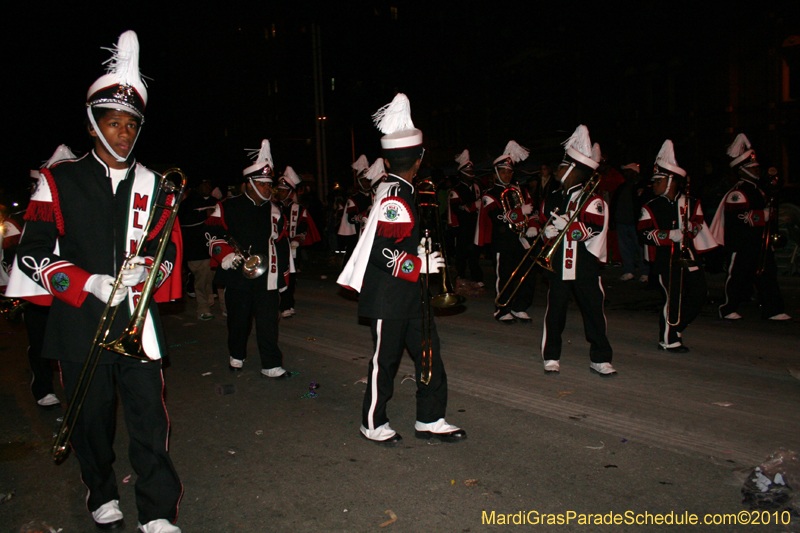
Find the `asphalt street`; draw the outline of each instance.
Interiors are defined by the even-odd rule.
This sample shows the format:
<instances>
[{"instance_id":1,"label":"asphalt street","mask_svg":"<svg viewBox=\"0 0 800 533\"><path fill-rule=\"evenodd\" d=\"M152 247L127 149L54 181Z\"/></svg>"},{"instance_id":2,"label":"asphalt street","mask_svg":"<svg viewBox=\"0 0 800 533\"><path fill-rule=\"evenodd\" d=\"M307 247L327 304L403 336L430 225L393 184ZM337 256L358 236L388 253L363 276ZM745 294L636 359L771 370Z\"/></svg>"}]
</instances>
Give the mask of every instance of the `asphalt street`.
<instances>
[{"instance_id":1,"label":"asphalt street","mask_svg":"<svg viewBox=\"0 0 800 533\"><path fill-rule=\"evenodd\" d=\"M197 321L194 299L162 305L162 318L170 354L165 366L166 401L171 421L170 453L185 486L178 524L186 532L276 532L679 531L800 531L800 523L776 525L785 514L758 515L767 525L662 525L634 523L649 514L671 515L674 523L689 515L737 514L751 509L742 503L742 484L752 469L778 450L800 451L800 382L789 373L800 366L800 277L780 276L791 323L761 322L755 301L740 311L745 319L736 323L718 319L712 301L684 335L689 354L673 355L656 350L660 293L637 281L620 282L621 269L609 267L603 273L608 331L619 376L607 380L591 373L580 311L572 303L567 321L560 376L544 375L539 353L546 288L540 281L531 314L534 322L504 326L494 321L492 291L470 294L465 306L436 317L449 383L448 422L466 428L468 440L456 444L414 439L414 368L408 357L401 366L389 410L392 427L405 437L401 447L386 449L361 439L358 429L367 363L372 350L369 328L357 318L357 301L335 284L336 269L330 261L309 262L299 275L295 317L281 321L280 340L287 368L298 374L288 381L261 379L253 334L244 371L233 375L228 371L225 322L214 305L215 320ZM75 459L56 467L48 455L62 409L42 411L30 396L24 327L1 321L0 326L0 494L14 494L0 506L0 531L17 533L22 525L38 519L65 533L94 531ZM116 470L127 532L135 532L134 474L127 460L127 437L120 409ZM722 297L722 275L708 276L712 300ZM616 514L623 524L582 525L580 516L612 520ZM571 521L565 525L536 524L547 513Z\"/></svg>"}]
</instances>

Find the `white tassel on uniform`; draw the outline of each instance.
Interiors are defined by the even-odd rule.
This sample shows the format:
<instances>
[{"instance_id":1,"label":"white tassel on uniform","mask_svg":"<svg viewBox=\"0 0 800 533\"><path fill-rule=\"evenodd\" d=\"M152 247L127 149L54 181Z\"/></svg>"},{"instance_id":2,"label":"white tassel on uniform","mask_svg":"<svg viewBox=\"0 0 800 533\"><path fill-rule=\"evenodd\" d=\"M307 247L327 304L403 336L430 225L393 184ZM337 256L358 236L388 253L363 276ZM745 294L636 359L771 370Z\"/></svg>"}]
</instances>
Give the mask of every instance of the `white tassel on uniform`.
<instances>
[{"instance_id":1,"label":"white tassel on uniform","mask_svg":"<svg viewBox=\"0 0 800 533\"><path fill-rule=\"evenodd\" d=\"M105 61L103 64L107 65L107 72L115 77L115 81L120 84L134 86L140 83L146 85L139 71L139 44L136 32L129 30L121 34L116 45L112 48L103 48L112 52L112 57ZM144 94L141 95L144 100L147 100L146 89Z\"/></svg>"},{"instance_id":2,"label":"white tassel on uniform","mask_svg":"<svg viewBox=\"0 0 800 533\"><path fill-rule=\"evenodd\" d=\"M264 166L264 163L271 168L274 168L273 162L270 149L270 142L265 138L262 142L260 149L247 149L249 153L248 155L254 160L256 165Z\"/></svg>"},{"instance_id":3,"label":"white tassel on uniform","mask_svg":"<svg viewBox=\"0 0 800 533\"><path fill-rule=\"evenodd\" d=\"M514 163L519 163L517 162L523 161L527 158L529 154L529 150L521 146L515 141L512 140L508 142L504 151L504 155L509 155Z\"/></svg>"},{"instance_id":4,"label":"white tassel on uniform","mask_svg":"<svg viewBox=\"0 0 800 533\"><path fill-rule=\"evenodd\" d=\"M389 134L401 131L414 129L414 125L411 118L410 109L410 102L406 95L402 93L398 93L390 103L382 107L373 115L373 119L377 128L384 134Z\"/></svg>"},{"instance_id":5,"label":"white tassel on uniform","mask_svg":"<svg viewBox=\"0 0 800 533\"><path fill-rule=\"evenodd\" d=\"M592 153L592 148L588 128L584 125L579 125L570 137L563 143L562 143L565 148L571 148L579 152L586 157L591 157Z\"/></svg>"}]
</instances>

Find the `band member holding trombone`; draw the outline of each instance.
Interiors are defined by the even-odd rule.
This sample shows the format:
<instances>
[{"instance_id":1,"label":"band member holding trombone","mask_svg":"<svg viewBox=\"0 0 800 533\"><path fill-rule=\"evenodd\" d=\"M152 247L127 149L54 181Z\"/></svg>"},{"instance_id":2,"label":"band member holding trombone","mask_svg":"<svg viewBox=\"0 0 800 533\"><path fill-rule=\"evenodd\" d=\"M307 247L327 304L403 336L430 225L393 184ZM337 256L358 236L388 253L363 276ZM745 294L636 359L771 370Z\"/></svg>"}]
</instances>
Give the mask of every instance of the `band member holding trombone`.
<instances>
[{"instance_id":1,"label":"band member holding trombone","mask_svg":"<svg viewBox=\"0 0 800 533\"><path fill-rule=\"evenodd\" d=\"M278 345L278 333L280 294L288 286L290 273L295 272L291 254L286 219L279 205L272 201L274 168L269 141L264 139L259 150L254 151L255 162L243 170L245 184L244 193L217 204L215 211L207 222L209 229L209 253L220 265L215 276L215 282L226 287L225 296L227 311L229 366L231 372L241 371L247 355L247 343L253 320L255 321L257 344L260 356L261 374L264 378L286 379L292 374L283 368L283 355Z\"/></svg>"},{"instance_id":2,"label":"band member holding trombone","mask_svg":"<svg viewBox=\"0 0 800 533\"><path fill-rule=\"evenodd\" d=\"M109 338L119 338L139 300L142 282L156 276L166 299L180 297L181 282L172 267L181 263L175 239L162 241L167 244L159 270L150 274L151 255L165 229L168 211L155 205L175 203L177 198L167 199L153 173L133 160L132 152L143 122L147 91L138 71L138 39L133 31L121 34L111 61L112 68L89 88L86 102L87 116L94 149L80 159L66 161L43 170L26 215L26 226L17 252L19 283L35 282L32 301L53 299L44 340L43 356L59 360L68 402L78 401L75 392L81 380L83 366L99 328L110 307L119 307ZM143 328L144 361L104 350L72 431L71 446L81 466L81 479L88 489L86 504L99 530L114 530L124 527L114 469L115 389L119 392L129 436L129 458L135 472L139 531L146 533L180 533L175 525L182 486L168 453L169 421L164 405L161 360L165 349L157 307L150 299ZM145 244L139 256L123 261L143 238ZM159 223L145 234L150 212ZM180 243L179 228L172 232ZM114 283L122 285L114 292Z\"/></svg>"},{"instance_id":3,"label":"band member holding trombone","mask_svg":"<svg viewBox=\"0 0 800 533\"><path fill-rule=\"evenodd\" d=\"M484 192L481 198L482 203L479 214L476 242L478 246L489 244L495 260L496 272L496 308L494 316L501 324L510 325L518 321L531 322L531 318L526 312L533 302L535 287L535 274L526 276L511 302L498 303L510 278L530 247L531 240L537 236L539 231L539 223L528 188L521 188L512 182L514 165L528 157L529 151L512 140L508 142L503 154L495 159L493 168L495 179L495 184Z\"/></svg>"},{"instance_id":4,"label":"band member holding trombone","mask_svg":"<svg viewBox=\"0 0 800 533\"><path fill-rule=\"evenodd\" d=\"M551 192L544 201L540 216L546 241L541 256L546 259L543 265L550 283L548 292L541 348L545 374L559 374L562 348L562 335L571 291L583 315L585 335L590 345L590 370L604 377L616 375L616 371L611 364L612 350L606 334L607 326L604 311L604 293L600 276L600 263L607 261L606 238L608 226L608 206L601 197L593 193L599 179L595 172L599 165L601 154L599 145L592 146L587 127L581 124L564 144L566 149L564 159L558 166L556 177L561 184L561 189Z\"/></svg>"},{"instance_id":5,"label":"band member holding trombone","mask_svg":"<svg viewBox=\"0 0 800 533\"><path fill-rule=\"evenodd\" d=\"M403 439L390 425L386 411L388 400L392 397L394 381L405 347L415 360L415 374L417 386L415 436L422 439L435 438L444 442L455 442L466 438L465 431L446 422L444 418L447 404L447 379L440 353L439 340L423 282L428 276L446 267L439 251L431 251L431 245L421 232L412 182L420 166L424 153L422 132L412 124L409 99L399 92L390 104L380 109L374 116L378 128L385 134L381 140L387 176L379 186L367 224L350 259L337 280L341 286L362 292L359 301L359 315L370 319L375 351L370 361L363 405L361 433L366 439L384 446L397 446Z\"/></svg>"},{"instance_id":6,"label":"band member holding trombone","mask_svg":"<svg viewBox=\"0 0 800 533\"><path fill-rule=\"evenodd\" d=\"M729 265L725 288L725 302L719 308L720 317L730 320L738 320L743 318L738 312L740 304L748 298L750 289L754 284L758 291L758 299L761 309L761 318L776 321L790 320L791 316L785 313L784 303L777 280L777 266L772 247L771 218L775 217L774 203L765 192L770 186L769 181L762 179L760 166L748 138L743 134L739 134L726 152L731 159L729 164L740 179L723 198L712 222L711 230L717 242L725 247Z\"/></svg>"},{"instance_id":7,"label":"band member holding trombone","mask_svg":"<svg viewBox=\"0 0 800 533\"><path fill-rule=\"evenodd\" d=\"M707 286L702 267L697 260L695 253L702 253L717 246L705 222L699 200L690 197L684 192L687 182L686 171L677 164L672 141L666 140L659 151L655 163L655 173L652 178L654 198L643 207L638 225L640 240L652 253L650 258L653 272L664 294L664 307L659 316L659 349L674 353L686 353L690 349L682 342L682 332L699 315L707 295Z\"/></svg>"}]
</instances>

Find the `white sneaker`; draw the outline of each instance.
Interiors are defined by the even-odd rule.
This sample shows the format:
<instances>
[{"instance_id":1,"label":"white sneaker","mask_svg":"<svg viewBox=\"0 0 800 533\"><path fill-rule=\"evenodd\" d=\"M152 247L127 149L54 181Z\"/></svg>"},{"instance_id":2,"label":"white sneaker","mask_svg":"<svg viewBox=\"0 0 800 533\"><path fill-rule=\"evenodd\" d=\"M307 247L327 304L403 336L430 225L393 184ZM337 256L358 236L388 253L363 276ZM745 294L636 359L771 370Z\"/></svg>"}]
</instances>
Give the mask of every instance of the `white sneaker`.
<instances>
[{"instance_id":1,"label":"white sneaker","mask_svg":"<svg viewBox=\"0 0 800 533\"><path fill-rule=\"evenodd\" d=\"M782 314L775 315L771 317L769 317L769 320L780 321L791 320L792 317L785 313L780 313Z\"/></svg>"},{"instance_id":2,"label":"white sneaker","mask_svg":"<svg viewBox=\"0 0 800 533\"><path fill-rule=\"evenodd\" d=\"M560 362L557 360L544 360L544 373L560 373Z\"/></svg>"},{"instance_id":3,"label":"white sneaker","mask_svg":"<svg viewBox=\"0 0 800 533\"><path fill-rule=\"evenodd\" d=\"M514 317L510 312L498 317L497 316L497 320L502 323L507 324L512 324L516 321Z\"/></svg>"},{"instance_id":4,"label":"white sneaker","mask_svg":"<svg viewBox=\"0 0 800 533\"><path fill-rule=\"evenodd\" d=\"M456 442L465 439L467 435L465 431L459 427L448 424L442 417L435 422L429 423L415 422L415 437L423 439L435 438L444 442Z\"/></svg>"},{"instance_id":5,"label":"white sneaker","mask_svg":"<svg viewBox=\"0 0 800 533\"><path fill-rule=\"evenodd\" d=\"M165 519L158 519L149 522L144 525L139 524L138 528L141 533L181 533L181 529L171 523Z\"/></svg>"},{"instance_id":6,"label":"white sneaker","mask_svg":"<svg viewBox=\"0 0 800 533\"><path fill-rule=\"evenodd\" d=\"M280 367L276 367L268 369L262 369L261 374L266 377L273 378L278 378L283 376L288 373L284 368L279 366Z\"/></svg>"},{"instance_id":7,"label":"white sneaker","mask_svg":"<svg viewBox=\"0 0 800 533\"><path fill-rule=\"evenodd\" d=\"M60 400L52 393L45 396L37 401L37 404L42 407L48 407L53 406L60 405Z\"/></svg>"},{"instance_id":8,"label":"white sneaker","mask_svg":"<svg viewBox=\"0 0 800 533\"><path fill-rule=\"evenodd\" d=\"M398 443L402 438L390 426L388 422L376 428L371 430L362 425L360 429L363 436L370 440L378 442L383 442Z\"/></svg>"},{"instance_id":9,"label":"white sneaker","mask_svg":"<svg viewBox=\"0 0 800 533\"><path fill-rule=\"evenodd\" d=\"M102 505L98 509L91 513L96 524L99 529L108 530L118 529L122 527L123 515L119 507L119 500L112 500Z\"/></svg>"},{"instance_id":10,"label":"white sneaker","mask_svg":"<svg viewBox=\"0 0 800 533\"><path fill-rule=\"evenodd\" d=\"M532 321L532 319L527 313L523 311L519 312L511 311L511 314L517 319L525 321Z\"/></svg>"},{"instance_id":11,"label":"white sneaker","mask_svg":"<svg viewBox=\"0 0 800 533\"><path fill-rule=\"evenodd\" d=\"M229 362L230 367L233 369L241 370L243 366L243 360L240 360L230 357Z\"/></svg>"},{"instance_id":12,"label":"white sneaker","mask_svg":"<svg viewBox=\"0 0 800 533\"><path fill-rule=\"evenodd\" d=\"M599 374L604 377L615 376L617 372L610 363L605 362L603 363L590 363L590 370L595 372Z\"/></svg>"},{"instance_id":13,"label":"white sneaker","mask_svg":"<svg viewBox=\"0 0 800 533\"><path fill-rule=\"evenodd\" d=\"M634 279L634 277L635 277L633 273L625 273L618 279L621 281L628 281Z\"/></svg>"},{"instance_id":14,"label":"white sneaker","mask_svg":"<svg viewBox=\"0 0 800 533\"><path fill-rule=\"evenodd\" d=\"M735 312L733 312L723 317L724 319L731 320L738 320L742 319L742 316Z\"/></svg>"},{"instance_id":15,"label":"white sneaker","mask_svg":"<svg viewBox=\"0 0 800 533\"><path fill-rule=\"evenodd\" d=\"M646 273L645 275L641 275L639 278L639 281L644 283L649 281L649 277Z\"/></svg>"},{"instance_id":16,"label":"white sneaker","mask_svg":"<svg viewBox=\"0 0 800 533\"><path fill-rule=\"evenodd\" d=\"M281 316L284 318L288 318L292 317L294 313L293 309L288 309L281 312Z\"/></svg>"}]
</instances>

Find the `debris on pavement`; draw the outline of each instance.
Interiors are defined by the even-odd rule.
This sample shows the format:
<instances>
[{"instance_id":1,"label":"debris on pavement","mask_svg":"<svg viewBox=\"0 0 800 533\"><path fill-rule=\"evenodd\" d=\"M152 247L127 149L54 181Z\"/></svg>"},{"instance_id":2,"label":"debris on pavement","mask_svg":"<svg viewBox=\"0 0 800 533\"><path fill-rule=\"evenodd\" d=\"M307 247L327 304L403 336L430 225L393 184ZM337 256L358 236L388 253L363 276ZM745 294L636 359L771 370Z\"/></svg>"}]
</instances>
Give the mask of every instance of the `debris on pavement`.
<instances>
[{"instance_id":1,"label":"debris on pavement","mask_svg":"<svg viewBox=\"0 0 800 533\"><path fill-rule=\"evenodd\" d=\"M585 446L585 448L590 449L596 450L600 450L604 448L604 446L605 446L603 441L600 441L601 445L598 447L589 446Z\"/></svg>"},{"instance_id":2,"label":"debris on pavement","mask_svg":"<svg viewBox=\"0 0 800 533\"><path fill-rule=\"evenodd\" d=\"M7 502L12 499L15 495L15 489L6 494L0 494L0 504L6 503Z\"/></svg>"},{"instance_id":3,"label":"debris on pavement","mask_svg":"<svg viewBox=\"0 0 800 533\"><path fill-rule=\"evenodd\" d=\"M569 419L576 420L581 420L585 419L590 415L586 414L578 414L576 415L571 415L570 414Z\"/></svg>"},{"instance_id":4,"label":"debris on pavement","mask_svg":"<svg viewBox=\"0 0 800 533\"><path fill-rule=\"evenodd\" d=\"M359 383L367 385L367 377L364 377L359 380L353 383L355 384L359 384Z\"/></svg>"},{"instance_id":5,"label":"debris on pavement","mask_svg":"<svg viewBox=\"0 0 800 533\"><path fill-rule=\"evenodd\" d=\"M770 455L763 463L752 470L745 480L741 490L743 498L742 503L746 505L752 510L787 511L791 514L793 520L800 520L800 499L795 488L800 487L800 459L796 452L782 448Z\"/></svg>"},{"instance_id":6,"label":"debris on pavement","mask_svg":"<svg viewBox=\"0 0 800 533\"><path fill-rule=\"evenodd\" d=\"M131 479L132 475L127 475L122 481L122 483L129 483L130 479Z\"/></svg>"},{"instance_id":7,"label":"debris on pavement","mask_svg":"<svg viewBox=\"0 0 800 533\"><path fill-rule=\"evenodd\" d=\"M37 519L27 523L20 527L17 533L59 533L64 530L61 528L55 529L48 524L44 522Z\"/></svg>"},{"instance_id":8,"label":"debris on pavement","mask_svg":"<svg viewBox=\"0 0 800 533\"><path fill-rule=\"evenodd\" d=\"M405 374L402 379L401 382L402 385L405 381L410 380L415 382L416 380L414 375L410 374Z\"/></svg>"},{"instance_id":9,"label":"debris on pavement","mask_svg":"<svg viewBox=\"0 0 800 533\"><path fill-rule=\"evenodd\" d=\"M311 382L309 386L309 391L300 397L303 398L315 398L319 396L316 390L320 386L315 382Z\"/></svg>"},{"instance_id":10,"label":"debris on pavement","mask_svg":"<svg viewBox=\"0 0 800 533\"><path fill-rule=\"evenodd\" d=\"M212 372L208 371L210 372L207 372L200 375L204 377L212 374Z\"/></svg>"},{"instance_id":11,"label":"debris on pavement","mask_svg":"<svg viewBox=\"0 0 800 533\"><path fill-rule=\"evenodd\" d=\"M390 518L391 519L381 524L380 523L380 527L385 527L393 523L397 520L397 516L396 515L393 511L389 510L385 511L385 513L389 515Z\"/></svg>"},{"instance_id":12,"label":"debris on pavement","mask_svg":"<svg viewBox=\"0 0 800 533\"><path fill-rule=\"evenodd\" d=\"M723 407L729 407L733 405L732 403L728 402L713 402L713 405L715 405Z\"/></svg>"},{"instance_id":13,"label":"debris on pavement","mask_svg":"<svg viewBox=\"0 0 800 533\"><path fill-rule=\"evenodd\" d=\"M467 479L464 481L464 485L470 487L474 487L478 485L479 480L477 479Z\"/></svg>"}]
</instances>

